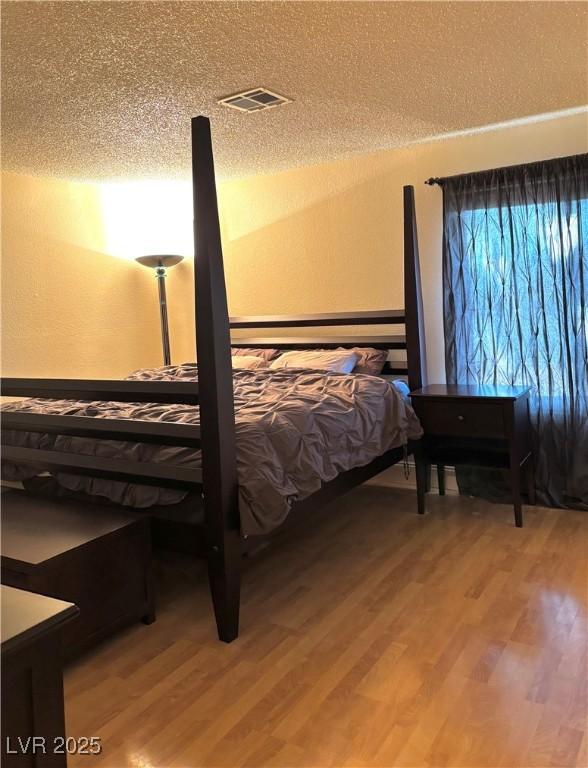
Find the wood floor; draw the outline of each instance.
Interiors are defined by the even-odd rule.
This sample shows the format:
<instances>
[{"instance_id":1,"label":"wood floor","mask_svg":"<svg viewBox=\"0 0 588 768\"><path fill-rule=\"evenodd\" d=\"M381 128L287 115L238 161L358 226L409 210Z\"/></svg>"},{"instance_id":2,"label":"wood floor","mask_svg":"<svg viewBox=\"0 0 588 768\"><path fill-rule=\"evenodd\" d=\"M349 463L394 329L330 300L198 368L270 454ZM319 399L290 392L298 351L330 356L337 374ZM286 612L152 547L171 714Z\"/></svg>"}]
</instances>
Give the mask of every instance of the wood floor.
<instances>
[{"instance_id":1,"label":"wood floor","mask_svg":"<svg viewBox=\"0 0 588 768\"><path fill-rule=\"evenodd\" d=\"M587 513L527 507L524 529L514 529L511 508L452 496L430 498L428 516L416 517L414 493L366 485L338 501L318 517L313 529L294 534L250 561L245 572L241 637L229 647L216 641L203 566L169 561L157 565L161 583L158 620L151 626L134 626L85 656L66 671L67 732L72 736L100 736L103 755L70 757L70 765L149 768L164 766L297 767L331 766L536 768L586 765L587 627Z\"/></svg>"}]
</instances>

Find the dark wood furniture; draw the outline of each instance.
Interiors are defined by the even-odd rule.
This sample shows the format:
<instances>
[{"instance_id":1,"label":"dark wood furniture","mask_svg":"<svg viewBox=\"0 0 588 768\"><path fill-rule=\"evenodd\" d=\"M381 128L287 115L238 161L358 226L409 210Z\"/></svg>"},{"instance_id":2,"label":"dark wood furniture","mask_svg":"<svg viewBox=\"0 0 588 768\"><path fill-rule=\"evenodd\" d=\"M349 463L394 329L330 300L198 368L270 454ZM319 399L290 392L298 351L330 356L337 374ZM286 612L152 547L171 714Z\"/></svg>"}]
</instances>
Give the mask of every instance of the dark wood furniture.
<instances>
[{"instance_id":1,"label":"dark wood furniture","mask_svg":"<svg viewBox=\"0 0 588 768\"><path fill-rule=\"evenodd\" d=\"M368 346L406 350L406 360L388 365L385 372L406 376L412 390L423 384L424 346L414 194L412 186L404 187L404 237L405 309L311 315L229 318L222 255L210 123L206 117L192 118L192 163L194 212L195 270L198 382L52 380L48 379L3 379L3 394L9 396L200 404L200 426L127 420L4 412L1 419L4 430L32 431L199 447L202 454L202 470L188 470L182 467L34 449L3 444L3 456L6 461L31 464L53 471L57 470L195 491L195 506L204 503L203 525L210 584L219 637L228 643L238 635L242 544L240 529L231 354L231 345L299 348ZM260 337L231 339L231 329L294 328L376 325L404 325L405 334L300 336L279 339ZM293 508L291 516L322 504L404 458L403 449L394 450L378 458L367 467L344 473Z\"/></svg>"},{"instance_id":2,"label":"dark wood furniture","mask_svg":"<svg viewBox=\"0 0 588 768\"><path fill-rule=\"evenodd\" d=\"M61 645L63 632L76 622L70 623L78 612L76 605L1 585L0 590L1 609L2 745L2 765L6 768L62 768L66 767L65 731Z\"/></svg>"},{"instance_id":3,"label":"dark wood furniture","mask_svg":"<svg viewBox=\"0 0 588 768\"><path fill-rule=\"evenodd\" d=\"M98 504L87 505L71 500L54 500L36 497L16 490L2 494L1 577L4 584L75 603L80 611L79 619L63 629L64 652L70 657L122 625L141 619L150 624L154 619L149 521L144 517L134 515L115 507Z\"/></svg>"},{"instance_id":4,"label":"dark wood furniture","mask_svg":"<svg viewBox=\"0 0 588 768\"><path fill-rule=\"evenodd\" d=\"M411 393L413 405L426 434L418 447L417 462L419 512L424 512L424 498L430 464L437 464L439 491L442 496L445 488L444 466L468 465L507 468L510 473L516 527L523 527L521 491L521 476L523 469L527 471L529 502L535 504L533 468L528 407L529 387L521 386L506 387L434 384Z\"/></svg>"}]
</instances>

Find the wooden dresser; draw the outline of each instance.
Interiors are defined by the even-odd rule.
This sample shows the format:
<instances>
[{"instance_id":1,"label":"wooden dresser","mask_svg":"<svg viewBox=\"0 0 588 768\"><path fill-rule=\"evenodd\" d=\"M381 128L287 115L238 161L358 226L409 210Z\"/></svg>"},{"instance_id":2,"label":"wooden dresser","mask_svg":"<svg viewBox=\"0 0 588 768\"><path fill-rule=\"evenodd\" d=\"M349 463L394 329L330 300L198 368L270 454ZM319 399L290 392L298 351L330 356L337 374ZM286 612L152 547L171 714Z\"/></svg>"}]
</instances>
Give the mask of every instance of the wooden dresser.
<instances>
[{"instance_id":1,"label":"wooden dresser","mask_svg":"<svg viewBox=\"0 0 588 768\"><path fill-rule=\"evenodd\" d=\"M81 611L78 620L65 628L63 635L66 656L74 655L128 623L139 620L151 623L155 617L152 583L149 519L109 505L90 504L64 499L53 500L14 490L2 495L1 581L5 584L74 603Z\"/></svg>"},{"instance_id":2,"label":"wooden dresser","mask_svg":"<svg viewBox=\"0 0 588 768\"><path fill-rule=\"evenodd\" d=\"M6 768L65 768L67 760L64 713L62 665L62 631L78 613L77 607L70 603L1 585L0 589L1 605L2 738L2 765Z\"/></svg>"}]
</instances>

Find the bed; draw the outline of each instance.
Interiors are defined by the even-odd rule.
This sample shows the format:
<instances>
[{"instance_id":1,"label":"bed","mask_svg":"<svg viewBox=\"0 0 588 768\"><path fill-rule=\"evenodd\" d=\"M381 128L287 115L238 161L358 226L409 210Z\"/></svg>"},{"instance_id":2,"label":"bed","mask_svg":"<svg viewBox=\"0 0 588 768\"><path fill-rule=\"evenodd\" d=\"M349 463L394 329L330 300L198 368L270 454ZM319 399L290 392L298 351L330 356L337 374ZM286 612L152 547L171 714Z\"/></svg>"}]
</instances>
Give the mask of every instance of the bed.
<instances>
[{"instance_id":1,"label":"bed","mask_svg":"<svg viewBox=\"0 0 588 768\"><path fill-rule=\"evenodd\" d=\"M241 569L243 545L277 533L295 518L324 504L417 451L421 429L406 399L389 379L403 376L412 390L422 385L424 346L413 188L404 187L404 219L405 309L292 316L228 317L218 216L210 124L206 117L192 119L192 161L194 196L197 362L137 372L125 380L2 379L2 395L29 398L2 408L3 476L27 481L49 472L61 489L149 510L169 509L182 531L198 529L203 541L219 638L228 643L238 636ZM353 349L359 347L383 350L404 350L407 360L387 362L381 376L298 368L233 370L231 349L322 350ZM337 327L404 326L405 334L337 335ZM265 329L308 329L329 328L328 335L266 337L257 334ZM231 337L231 329L256 335ZM417 484L425 483L422 471L417 471ZM419 509L422 513L422 492L418 492Z\"/></svg>"}]
</instances>

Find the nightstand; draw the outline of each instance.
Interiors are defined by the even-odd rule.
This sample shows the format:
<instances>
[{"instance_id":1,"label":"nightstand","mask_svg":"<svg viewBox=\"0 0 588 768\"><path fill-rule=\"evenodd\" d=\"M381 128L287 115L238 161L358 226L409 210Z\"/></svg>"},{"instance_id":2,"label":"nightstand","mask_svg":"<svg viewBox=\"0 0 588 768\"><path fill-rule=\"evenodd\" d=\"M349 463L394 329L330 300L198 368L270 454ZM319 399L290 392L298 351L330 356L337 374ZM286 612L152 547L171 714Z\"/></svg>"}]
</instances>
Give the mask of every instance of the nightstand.
<instances>
[{"instance_id":1,"label":"nightstand","mask_svg":"<svg viewBox=\"0 0 588 768\"><path fill-rule=\"evenodd\" d=\"M528 403L530 388L522 386L504 387L461 385L430 385L411 393L413 406L425 431L416 457L418 484L418 506L420 514L425 512L425 495L428 484L428 474L431 463L437 465L440 495L444 495L444 466L466 465L506 468L510 473L516 527L522 527L521 476L524 470L527 476L529 503L535 504L533 460L531 445Z\"/></svg>"}]
</instances>

